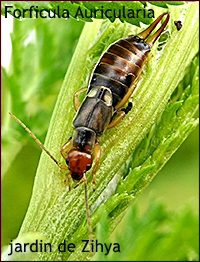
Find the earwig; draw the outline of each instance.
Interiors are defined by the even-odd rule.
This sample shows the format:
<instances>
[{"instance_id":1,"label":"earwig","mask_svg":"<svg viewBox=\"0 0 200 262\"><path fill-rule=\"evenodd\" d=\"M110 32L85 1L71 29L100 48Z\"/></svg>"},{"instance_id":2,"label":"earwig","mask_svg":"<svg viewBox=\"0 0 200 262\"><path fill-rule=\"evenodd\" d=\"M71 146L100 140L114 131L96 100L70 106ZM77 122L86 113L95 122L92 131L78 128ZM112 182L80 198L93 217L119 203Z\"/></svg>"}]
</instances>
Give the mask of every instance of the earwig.
<instances>
[{"instance_id":1,"label":"earwig","mask_svg":"<svg viewBox=\"0 0 200 262\"><path fill-rule=\"evenodd\" d=\"M139 80L141 73L147 62L147 56L150 52L153 45L163 31L169 20L169 13L167 12L159 16L147 29L136 35L132 35L118 40L109 46L92 69L87 87L82 88L75 92L73 99L74 107L77 112L73 120L74 134L61 148L60 152L66 162L67 166L62 166L49 152L35 136L20 120L10 113L10 114L35 140L57 165L62 169L68 170L68 181L70 176L75 180L79 181L83 179L85 186L85 196L86 212L88 224L90 243L92 243L92 230L90 222L87 195L87 181L86 172L92 167L93 153L95 161L92 171L93 177L93 186L95 186L95 174L97 170L101 154L100 146L98 142L98 139L106 129L116 126L132 108L131 101L126 108L122 108L126 103L132 94ZM148 38L149 35L165 15L167 17L159 29L153 35ZM87 90L86 96L80 105L78 95ZM92 245L91 247L91 256L92 255ZM70 191L70 183L69 188Z\"/></svg>"}]
</instances>

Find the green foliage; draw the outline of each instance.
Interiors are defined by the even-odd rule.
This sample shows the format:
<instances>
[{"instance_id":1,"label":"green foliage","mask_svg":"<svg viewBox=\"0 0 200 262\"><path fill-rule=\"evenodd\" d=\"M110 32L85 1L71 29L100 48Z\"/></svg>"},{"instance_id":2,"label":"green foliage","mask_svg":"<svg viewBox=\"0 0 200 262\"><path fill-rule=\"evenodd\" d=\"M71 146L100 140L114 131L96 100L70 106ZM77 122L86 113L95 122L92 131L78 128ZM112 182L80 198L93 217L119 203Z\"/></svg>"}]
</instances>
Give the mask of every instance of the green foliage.
<instances>
[{"instance_id":1,"label":"green foliage","mask_svg":"<svg viewBox=\"0 0 200 262\"><path fill-rule=\"evenodd\" d=\"M198 121L193 117L198 108L199 97L198 93L199 75L199 54L197 54L186 70L186 73L183 79L173 93L170 100L162 114L158 122L153 125L150 131L131 155L129 163L124 165L124 170L123 179L118 187L117 192L127 192L137 194L141 188L150 181L160 169L161 167L173 153L182 140L184 140L188 133L192 131L198 125ZM148 177L148 182L145 178ZM174 101L176 97L177 101Z\"/></svg>"},{"instance_id":2,"label":"green foliage","mask_svg":"<svg viewBox=\"0 0 200 262\"><path fill-rule=\"evenodd\" d=\"M24 121L29 125L37 119L39 128L37 131L38 135L43 134L42 139L44 139L44 131L48 125L49 121L49 112L53 108L58 91L71 57L73 49L71 46L78 37L83 25L80 23L76 23L77 25L76 29L72 31L68 30L64 30L67 22L69 27L76 22L72 20L66 21L60 21L56 19L48 21L44 19L27 19L22 22L14 19L14 29L11 35L12 48L13 48L11 63L7 77L9 85L12 106L11 110L20 118L23 117ZM51 77L53 73L54 78Z\"/></svg>"},{"instance_id":3,"label":"green foliage","mask_svg":"<svg viewBox=\"0 0 200 262\"><path fill-rule=\"evenodd\" d=\"M108 255L105 255L106 251L101 252L99 247L98 250L100 251L96 253L94 260L99 261L157 261L159 258L159 261L198 261L199 257L198 240L199 239L198 232L198 216L194 213L191 210L188 206L183 207L176 212L167 211L163 204L151 200L145 213L140 217L138 214L138 205L134 204L127 213L126 218L120 230L116 230L112 237L112 239L108 237L108 233L104 235L102 240L102 234L109 225L108 221L105 214L98 225L97 240L101 243L120 243L120 252L115 252L111 249Z\"/></svg>"},{"instance_id":4,"label":"green foliage","mask_svg":"<svg viewBox=\"0 0 200 262\"><path fill-rule=\"evenodd\" d=\"M146 6L147 3L149 3L156 6L164 8L167 8L169 4L170 5L184 5L184 2L186 1L140 1Z\"/></svg>"}]
</instances>

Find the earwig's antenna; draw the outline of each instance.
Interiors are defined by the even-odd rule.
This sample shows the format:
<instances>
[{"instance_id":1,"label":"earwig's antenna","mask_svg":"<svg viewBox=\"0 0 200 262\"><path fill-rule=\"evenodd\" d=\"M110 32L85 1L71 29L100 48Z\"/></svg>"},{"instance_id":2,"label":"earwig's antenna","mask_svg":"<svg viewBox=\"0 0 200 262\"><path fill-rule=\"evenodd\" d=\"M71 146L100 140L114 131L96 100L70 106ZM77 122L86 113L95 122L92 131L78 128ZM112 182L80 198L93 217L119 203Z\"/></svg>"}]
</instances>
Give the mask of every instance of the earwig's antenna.
<instances>
[{"instance_id":1,"label":"earwig's antenna","mask_svg":"<svg viewBox=\"0 0 200 262\"><path fill-rule=\"evenodd\" d=\"M90 246L91 256L93 256L92 245L93 238L92 237L92 230L90 218L89 213L89 209L87 195L87 178L85 172L83 174L83 179L85 186L85 197L86 213L88 225L89 234Z\"/></svg>"},{"instance_id":2,"label":"earwig's antenna","mask_svg":"<svg viewBox=\"0 0 200 262\"><path fill-rule=\"evenodd\" d=\"M58 167L62 169L69 170L69 168L65 166L63 166L59 163L58 162L50 153L44 146L40 141L30 130L27 126L23 123L15 116L11 113L9 112L10 115L25 129L36 142L47 154L57 165ZM89 214L88 200L87 197L87 178L85 172L83 174L83 179L85 186L85 197L86 213L88 225L89 234L90 246L91 252L91 256L93 256L92 247L92 239L93 241L92 235L92 231ZM69 173L68 175L68 181L69 179ZM69 184L69 189L70 187L70 182Z\"/></svg>"},{"instance_id":3,"label":"earwig's antenna","mask_svg":"<svg viewBox=\"0 0 200 262\"><path fill-rule=\"evenodd\" d=\"M11 113L9 112L10 115L25 129L31 136L36 142L49 156L57 165L59 168L63 169L68 170L68 167L64 166L61 165L50 153L44 146L40 141L30 130L27 126L23 123L15 116Z\"/></svg>"}]
</instances>

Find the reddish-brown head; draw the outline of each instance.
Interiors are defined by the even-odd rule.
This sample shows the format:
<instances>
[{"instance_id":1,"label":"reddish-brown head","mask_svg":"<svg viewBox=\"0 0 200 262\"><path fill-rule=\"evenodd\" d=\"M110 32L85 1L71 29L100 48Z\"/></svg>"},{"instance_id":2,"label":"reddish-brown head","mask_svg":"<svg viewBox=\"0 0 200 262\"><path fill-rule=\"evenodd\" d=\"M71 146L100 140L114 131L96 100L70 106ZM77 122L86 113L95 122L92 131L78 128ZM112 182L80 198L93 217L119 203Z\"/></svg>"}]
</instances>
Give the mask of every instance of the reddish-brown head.
<instances>
[{"instance_id":1,"label":"reddish-brown head","mask_svg":"<svg viewBox=\"0 0 200 262\"><path fill-rule=\"evenodd\" d=\"M68 153L66 157L66 162L68 166L70 171L71 171L71 175L74 180L79 180L83 177L83 173L87 171L91 168L92 164L92 158L91 154L81 151L77 149L71 149Z\"/></svg>"}]
</instances>

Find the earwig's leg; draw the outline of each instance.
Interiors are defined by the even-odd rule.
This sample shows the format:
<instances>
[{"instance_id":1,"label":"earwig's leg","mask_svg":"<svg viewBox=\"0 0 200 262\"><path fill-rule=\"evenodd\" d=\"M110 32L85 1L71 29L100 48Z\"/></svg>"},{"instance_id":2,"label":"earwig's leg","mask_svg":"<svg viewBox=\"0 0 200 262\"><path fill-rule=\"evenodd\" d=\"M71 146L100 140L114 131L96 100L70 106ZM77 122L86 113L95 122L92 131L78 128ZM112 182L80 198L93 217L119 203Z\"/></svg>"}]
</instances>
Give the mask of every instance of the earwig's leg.
<instances>
[{"instance_id":1,"label":"earwig's leg","mask_svg":"<svg viewBox=\"0 0 200 262\"><path fill-rule=\"evenodd\" d=\"M107 129L111 128L118 124L122 119L123 118L124 118L126 114L125 113L124 111L121 111L117 112L118 117L110 123L107 127Z\"/></svg>"},{"instance_id":2,"label":"earwig's leg","mask_svg":"<svg viewBox=\"0 0 200 262\"><path fill-rule=\"evenodd\" d=\"M69 172L65 177L64 181L63 181L65 184L67 179L68 181L69 191L71 191L71 181L70 183L71 172Z\"/></svg>"},{"instance_id":3,"label":"earwig's leg","mask_svg":"<svg viewBox=\"0 0 200 262\"><path fill-rule=\"evenodd\" d=\"M66 159L66 155L65 152L72 148L72 137L70 137L68 141L62 146L60 152L64 159Z\"/></svg>"},{"instance_id":4,"label":"earwig's leg","mask_svg":"<svg viewBox=\"0 0 200 262\"><path fill-rule=\"evenodd\" d=\"M148 59L144 62L144 66L153 58L153 54L149 54Z\"/></svg>"},{"instance_id":5,"label":"earwig's leg","mask_svg":"<svg viewBox=\"0 0 200 262\"><path fill-rule=\"evenodd\" d=\"M93 151L95 159L95 164L92 171L93 177L93 191L95 191L95 176L96 170L97 170L101 155L101 149L99 144L98 143L97 141L94 146L94 150Z\"/></svg>"},{"instance_id":6,"label":"earwig's leg","mask_svg":"<svg viewBox=\"0 0 200 262\"><path fill-rule=\"evenodd\" d=\"M107 127L107 129L111 128L118 124L122 119L123 118L124 118L126 114L130 111L132 107L132 103L130 101L128 105L128 106L120 111L117 112L118 117L111 122Z\"/></svg>"},{"instance_id":7,"label":"earwig's leg","mask_svg":"<svg viewBox=\"0 0 200 262\"><path fill-rule=\"evenodd\" d=\"M74 189L78 187L83 181L84 180L80 180L76 185L75 187L74 185Z\"/></svg>"},{"instance_id":8,"label":"earwig's leg","mask_svg":"<svg viewBox=\"0 0 200 262\"><path fill-rule=\"evenodd\" d=\"M95 63L92 67L91 72L90 70L90 74L88 78L88 84L89 86L91 75L92 77L92 74L97 63Z\"/></svg>"},{"instance_id":9,"label":"earwig's leg","mask_svg":"<svg viewBox=\"0 0 200 262\"><path fill-rule=\"evenodd\" d=\"M80 105L80 103L78 99L78 95L81 93L86 91L87 89L87 87L83 87L81 88L74 93L73 98L73 102L75 110L77 111Z\"/></svg>"},{"instance_id":10,"label":"earwig's leg","mask_svg":"<svg viewBox=\"0 0 200 262\"><path fill-rule=\"evenodd\" d=\"M134 84L130 87L128 91L124 97L120 102L115 108L117 109L115 110L119 110L128 100L132 94L134 90L138 83L139 79L141 75L139 75L136 79Z\"/></svg>"}]
</instances>

